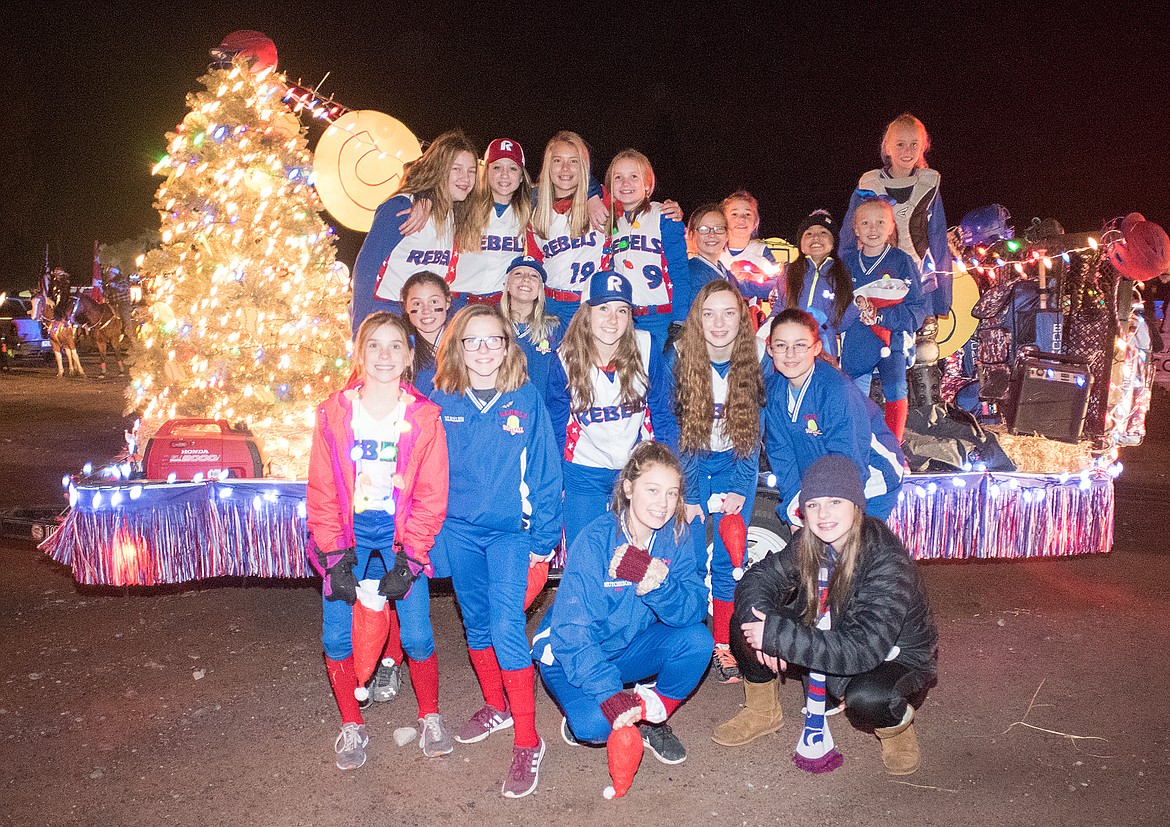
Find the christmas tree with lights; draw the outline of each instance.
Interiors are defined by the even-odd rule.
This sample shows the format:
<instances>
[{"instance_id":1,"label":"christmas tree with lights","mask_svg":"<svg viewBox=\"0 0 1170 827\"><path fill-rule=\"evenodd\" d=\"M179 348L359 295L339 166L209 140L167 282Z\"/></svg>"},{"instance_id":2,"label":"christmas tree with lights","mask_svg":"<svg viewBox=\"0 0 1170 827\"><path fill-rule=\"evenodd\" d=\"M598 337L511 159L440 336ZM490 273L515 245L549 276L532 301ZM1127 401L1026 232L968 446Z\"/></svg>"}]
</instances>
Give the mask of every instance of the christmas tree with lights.
<instances>
[{"instance_id":1,"label":"christmas tree with lights","mask_svg":"<svg viewBox=\"0 0 1170 827\"><path fill-rule=\"evenodd\" d=\"M199 80L206 90L188 94L189 113L168 137L168 154L154 167L154 174L166 176L154 200L161 217L160 247L145 255L140 269L148 288L150 314L139 335L129 395L131 409L141 415L140 445L166 420L187 417L223 419L256 435L271 476L304 477L316 405L345 381L350 336L348 270L335 261L334 232L321 218L321 204L311 181L312 161L301 123L282 100L289 85L273 68L256 69L239 60L225 68L213 68Z\"/></svg>"}]
</instances>

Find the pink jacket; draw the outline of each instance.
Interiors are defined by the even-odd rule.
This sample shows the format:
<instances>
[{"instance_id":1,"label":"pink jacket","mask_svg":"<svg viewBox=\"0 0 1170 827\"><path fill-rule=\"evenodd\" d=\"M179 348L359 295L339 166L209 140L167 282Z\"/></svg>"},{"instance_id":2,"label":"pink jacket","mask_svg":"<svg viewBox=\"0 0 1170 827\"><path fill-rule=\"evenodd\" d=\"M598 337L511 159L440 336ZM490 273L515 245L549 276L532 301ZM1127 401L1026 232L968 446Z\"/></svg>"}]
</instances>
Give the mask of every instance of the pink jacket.
<instances>
[{"instance_id":1,"label":"pink jacket","mask_svg":"<svg viewBox=\"0 0 1170 827\"><path fill-rule=\"evenodd\" d=\"M445 435L440 419L440 409L409 384L403 383L401 388L407 399L405 418L411 427L400 436L396 471L404 481L396 501L394 542L402 544L409 557L430 577L434 572L428 555L446 516L448 487L448 454ZM358 382L328 397L318 408L310 457L306 492L307 522L313 544L326 552L354 546L353 498L356 463L351 455L354 444L352 425L353 402L362 384ZM310 547L309 562L320 572L316 555Z\"/></svg>"}]
</instances>

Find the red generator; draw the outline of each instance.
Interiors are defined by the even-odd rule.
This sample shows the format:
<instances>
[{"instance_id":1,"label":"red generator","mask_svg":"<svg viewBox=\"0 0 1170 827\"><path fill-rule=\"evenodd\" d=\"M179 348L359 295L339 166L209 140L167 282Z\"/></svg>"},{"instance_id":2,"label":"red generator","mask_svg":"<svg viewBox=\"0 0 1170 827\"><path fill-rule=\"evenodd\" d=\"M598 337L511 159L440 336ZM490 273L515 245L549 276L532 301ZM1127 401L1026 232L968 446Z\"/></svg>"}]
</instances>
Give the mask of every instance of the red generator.
<instances>
[{"instance_id":1,"label":"red generator","mask_svg":"<svg viewBox=\"0 0 1170 827\"><path fill-rule=\"evenodd\" d=\"M176 480L192 480L197 473L206 478L213 472L226 471L230 478L257 478L263 476L263 462L256 442L250 433L232 430L227 420L184 418L167 420L148 442L144 454L145 477L150 480L166 480L174 473Z\"/></svg>"}]
</instances>

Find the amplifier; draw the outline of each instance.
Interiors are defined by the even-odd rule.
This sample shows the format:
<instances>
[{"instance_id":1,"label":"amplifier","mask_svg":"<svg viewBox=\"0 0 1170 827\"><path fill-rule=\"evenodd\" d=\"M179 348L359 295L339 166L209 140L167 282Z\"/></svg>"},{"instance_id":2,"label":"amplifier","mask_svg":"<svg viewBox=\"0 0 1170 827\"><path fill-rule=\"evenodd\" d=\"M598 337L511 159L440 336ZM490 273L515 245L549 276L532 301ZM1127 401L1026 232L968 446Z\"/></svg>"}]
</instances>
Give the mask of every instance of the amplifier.
<instances>
[{"instance_id":1,"label":"amplifier","mask_svg":"<svg viewBox=\"0 0 1170 827\"><path fill-rule=\"evenodd\" d=\"M1005 408L1005 418L1011 432L1019 434L1033 434L1064 441L1075 442L1079 440L1084 423L1092 380L1087 362L1078 358L1032 350L1023 350L1017 357L1012 376Z\"/></svg>"}]
</instances>

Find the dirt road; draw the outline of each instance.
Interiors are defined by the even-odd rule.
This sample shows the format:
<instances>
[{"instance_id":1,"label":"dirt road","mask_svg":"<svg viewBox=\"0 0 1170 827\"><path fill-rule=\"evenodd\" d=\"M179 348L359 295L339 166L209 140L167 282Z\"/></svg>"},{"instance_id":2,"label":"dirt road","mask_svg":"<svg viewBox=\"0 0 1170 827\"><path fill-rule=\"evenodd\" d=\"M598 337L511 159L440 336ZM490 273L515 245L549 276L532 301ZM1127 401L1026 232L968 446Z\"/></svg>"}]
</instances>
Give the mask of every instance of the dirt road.
<instances>
[{"instance_id":1,"label":"dirt road","mask_svg":"<svg viewBox=\"0 0 1170 827\"><path fill-rule=\"evenodd\" d=\"M0 539L0 823L109 825L524 824L729 825L784 824L1013 825L1166 825L1169 745L1164 701L1170 694L1165 652L1170 651L1170 557L1167 541L1170 398L1160 390L1147 443L1122 455L1129 467L1119 482L1115 550L1109 556L1024 562L934 563L923 566L941 635L939 681L918 715L924 765L915 776L895 780L882 771L876 739L835 717L830 724L847 762L828 776L808 776L791 763L802 699L799 683L788 682L781 695L788 718L781 732L734 751L712 744L709 731L742 703L742 688L705 682L671 722L690 751L686 763L667 768L648 754L627 798L608 803L600 795L608 780L604 751L564 745L557 734L561 715L538 688L538 726L549 744L538 794L516 802L498 795L512 744L505 734L438 759L425 759L417 747L395 748L390 733L416 717L411 693L369 713L370 758L363 770L343 774L332 766L338 715L325 679L319 640L320 594L312 582L206 582L156 592L77 588L66 569L48 560L26 540ZM122 443L121 382L58 380L42 369L0 377L0 508L60 503L60 475L113 454ZM433 597L444 713L456 725L477 708L477 691L450 588ZM533 626L551 595L547 590L531 617Z\"/></svg>"}]
</instances>

